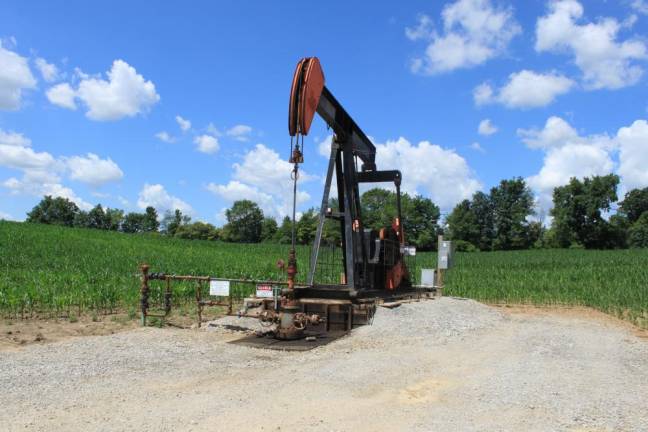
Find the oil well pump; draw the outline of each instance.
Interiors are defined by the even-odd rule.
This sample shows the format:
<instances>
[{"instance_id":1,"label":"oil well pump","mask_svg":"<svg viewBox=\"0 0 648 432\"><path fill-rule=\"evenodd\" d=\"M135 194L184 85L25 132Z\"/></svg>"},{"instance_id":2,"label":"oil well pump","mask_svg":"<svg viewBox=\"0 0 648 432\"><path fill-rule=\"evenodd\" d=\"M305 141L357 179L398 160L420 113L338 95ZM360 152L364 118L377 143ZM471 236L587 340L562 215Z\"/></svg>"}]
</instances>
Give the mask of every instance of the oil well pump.
<instances>
[{"instance_id":1,"label":"oil well pump","mask_svg":"<svg viewBox=\"0 0 648 432\"><path fill-rule=\"evenodd\" d=\"M326 86L323 72L318 57L309 57L298 61L291 85L288 115L288 128L291 139L290 161L293 165L293 238L287 266L288 284L281 292L280 302L273 309L269 301L265 301L265 309L258 314L263 323L276 323L275 336L281 339L294 339L302 337L306 328L324 325L328 328L337 323L349 330L355 325L368 323L378 302L411 298L430 294L430 290L413 285L406 258L414 249L406 245L401 212L401 173L397 170L378 170L376 164L376 147ZM305 285L296 283L297 267L294 232L297 185L299 166L303 161L303 139L309 132L315 114L319 115L333 132L327 171L316 233L310 258L310 263ZM366 227L362 215L360 183L392 182L396 191L396 213L391 225L377 230ZM338 220L340 233L342 270L339 283L321 282L316 279L320 256L323 231L326 219ZM337 185L337 208L329 207L332 181Z\"/></svg>"}]
</instances>

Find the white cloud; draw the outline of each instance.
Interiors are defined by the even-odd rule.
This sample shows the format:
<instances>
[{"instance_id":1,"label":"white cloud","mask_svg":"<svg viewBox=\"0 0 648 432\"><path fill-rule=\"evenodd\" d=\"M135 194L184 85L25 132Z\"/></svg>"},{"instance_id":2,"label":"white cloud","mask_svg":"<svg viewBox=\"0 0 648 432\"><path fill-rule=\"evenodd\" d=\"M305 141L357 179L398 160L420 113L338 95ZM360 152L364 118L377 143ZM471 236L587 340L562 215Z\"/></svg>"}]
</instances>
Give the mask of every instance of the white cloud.
<instances>
[{"instance_id":1,"label":"white cloud","mask_svg":"<svg viewBox=\"0 0 648 432\"><path fill-rule=\"evenodd\" d=\"M631 7L636 11L641 14L648 15L648 3L644 0L633 0L632 4L631 2Z\"/></svg>"},{"instance_id":2,"label":"white cloud","mask_svg":"<svg viewBox=\"0 0 648 432\"><path fill-rule=\"evenodd\" d=\"M57 85L56 85L47 90L46 95L50 103L54 104L67 109L76 110L77 106L75 101L76 93L74 89L67 83L62 83Z\"/></svg>"},{"instance_id":3,"label":"white cloud","mask_svg":"<svg viewBox=\"0 0 648 432\"><path fill-rule=\"evenodd\" d=\"M623 180L624 186L627 190L634 188L642 188L648 186L648 122L645 120L637 120L630 126L619 129L616 139L619 147L619 161L620 163L618 171Z\"/></svg>"},{"instance_id":4,"label":"white cloud","mask_svg":"<svg viewBox=\"0 0 648 432\"><path fill-rule=\"evenodd\" d=\"M0 109L9 110L16 110L20 107L22 94L23 90L35 88L36 81L31 72L26 58L22 57L14 52L4 48L0 40Z\"/></svg>"},{"instance_id":5,"label":"white cloud","mask_svg":"<svg viewBox=\"0 0 648 432\"><path fill-rule=\"evenodd\" d=\"M553 102L557 96L567 93L576 84L572 80L562 75L552 72L544 74L526 70L511 74L507 83L496 92L491 88L489 84L484 83L476 87L473 93L474 100L477 105L482 105L492 103L498 103L510 108L526 108L543 107Z\"/></svg>"},{"instance_id":6,"label":"white cloud","mask_svg":"<svg viewBox=\"0 0 648 432\"><path fill-rule=\"evenodd\" d=\"M479 124L478 129L478 133L481 135L488 136L493 134L497 132L498 128L494 125L492 123L490 119L483 119Z\"/></svg>"},{"instance_id":7,"label":"white cloud","mask_svg":"<svg viewBox=\"0 0 648 432\"><path fill-rule=\"evenodd\" d=\"M474 192L481 189L481 185L468 165L466 161L453 150L443 148L427 141L420 142L416 145L412 145L409 141L402 137L397 140L376 145L377 151L376 162L381 169L399 169L403 174L402 187L404 191L413 194L421 194L429 197L444 210L450 209L458 202L471 197Z\"/></svg>"},{"instance_id":8,"label":"white cloud","mask_svg":"<svg viewBox=\"0 0 648 432\"><path fill-rule=\"evenodd\" d=\"M412 71L416 73L431 74L447 72L461 68L470 68L481 64L504 53L509 43L522 30L514 19L512 8L499 8L493 5L490 0L459 0L445 6L442 12L443 32L439 33L432 30L431 20L426 15L420 15L416 28L406 28L405 33L410 40L427 39L429 42L423 56L414 59L412 63Z\"/></svg>"},{"instance_id":9,"label":"white cloud","mask_svg":"<svg viewBox=\"0 0 648 432\"><path fill-rule=\"evenodd\" d=\"M97 187L110 182L114 182L120 180L124 174L117 164L110 159L101 159L96 154L88 153L87 156L75 156L65 159L69 172L69 176L72 180L76 180Z\"/></svg>"},{"instance_id":10,"label":"white cloud","mask_svg":"<svg viewBox=\"0 0 648 432\"><path fill-rule=\"evenodd\" d=\"M197 144L197 150L203 153L212 154L218 152L219 148L220 148L219 143L217 138L213 136L204 134L205 135L196 136L194 139L194 143Z\"/></svg>"},{"instance_id":11,"label":"white cloud","mask_svg":"<svg viewBox=\"0 0 648 432\"><path fill-rule=\"evenodd\" d=\"M0 183L14 195L23 194L38 196L48 195L65 197L75 202L82 209L92 208L90 204L85 201L70 188L61 184L62 176L67 175L70 179L80 181L94 186L98 186L110 181L116 181L124 175L121 169L110 159L101 159L96 155L90 153L86 156L60 157L56 158L47 152L36 152L31 147L31 141L21 134L13 132L7 132L0 130L0 166L22 171L22 178L12 177Z\"/></svg>"},{"instance_id":12,"label":"white cloud","mask_svg":"<svg viewBox=\"0 0 648 432\"><path fill-rule=\"evenodd\" d=\"M406 26L405 33L406 37L412 41L415 41L423 39L428 39L434 36L433 29L433 23L431 18L427 15L423 14L419 14L417 18L417 23L416 27L411 28Z\"/></svg>"},{"instance_id":13,"label":"white cloud","mask_svg":"<svg viewBox=\"0 0 648 432\"><path fill-rule=\"evenodd\" d=\"M323 140L318 144L318 153L322 156L329 158L331 153L331 145L333 136L329 135Z\"/></svg>"},{"instance_id":14,"label":"white cloud","mask_svg":"<svg viewBox=\"0 0 648 432\"><path fill-rule=\"evenodd\" d=\"M31 147L31 141L21 134L9 131L8 133L0 129L0 166L22 170L44 170L53 168L56 163L55 158L50 154L46 152L36 152Z\"/></svg>"},{"instance_id":15,"label":"white cloud","mask_svg":"<svg viewBox=\"0 0 648 432\"><path fill-rule=\"evenodd\" d=\"M552 205L552 194L554 188L568 183L571 177L575 177L580 179L597 175L605 175L615 171L615 165L613 158L614 152L617 147L616 139L605 134L597 135L581 136L569 123L558 117L549 117L543 129L519 129L518 134L529 148L536 149L542 149L545 153L543 165L538 174L528 177L527 182L537 195L540 208L546 212Z\"/></svg>"},{"instance_id":16,"label":"white cloud","mask_svg":"<svg viewBox=\"0 0 648 432\"><path fill-rule=\"evenodd\" d=\"M239 141L249 141L249 136L253 130L250 126L239 124L227 130L226 133L228 135Z\"/></svg>"},{"instance_id":17,"label":"white cloud","mask_svg":"<svg viewBox=\"0 0 648 432\"><path fill-rule=\"evenodd\" d=\"M189 204L177 197L170 195L161 184L150 184L146 183L139 194L137 204L139 208L144 209L149 206L153 207L157 210L159 214L163 214L165 211L178 209L182 211L182 213L190 215L193 214L193 209Z\"/></svg>"},{"instance_id":18,"label":"white cloud","mask_svg":"<svg viewBox=\"0 0 648 432\"><path fill-rule=\"evenodd\" d=\"M233 179L224 185L211 183L206 187L211 192L230 202L241 199L249 199L257 203L262 209L265 215L277 218L292 214L292 182L291 177L292 165L279 157L277 152L261 144L257 145L245 155L242 163L233 164ZM310 198L310 194L299 189L297 198L298 204L306 203ZM302 184L314 178L304 171L300 171L299 183Z\"/></svg>"},{"instance_id":19,"label":"white cloud","mask_svg":"<svg viewBox=\"0 0 648 432\"><path fill-rule=\"evenodd\" d=\"M66 198L76 203L78 207L84 210L90 210L93 206L77 195L73 190L58 183L44 183L35 181L27 176L20 180L12 177L1 184L6 188L9 189L12 194L25 194L40 197L47 195Z\"/></svg>"},{"instance_id":20,"label":"white cloud","mask_svg":"<svg viewBox=\"0 0 648 432\"><path fill-rule=\"evenodd\" d=\"M474 142L470 144L470 148L476 151L483 153L485 153L485 149L483 149L479 143L480 142Z\"/></svg>"},{"instance_id":21,"label":"white cloud","mask_svg":"<svg viewBox=\"0 0 648 432\"><path fill-rule=\"evenodd\" d=\"M190 129L191 127L191 123L189 120L185 119L179 115L176 115L175 119L182 131L186 131Z\"/></svg>"},{"instance_id":22,"label":"white cloud","mask_svg":"<svg viewBox=\"0 0 648 432\"><path fill-rule=\"evenodd\" d=\"M41 75L45 81L50 82L54 81L58 78L59 74L58 68L53 64L48 63L45 59L41 58L36 58L35 63Z\"/></svg>"},{"instance_id":23,"label":"white cloud","mask_svg":"<svg viewBox=\"0 0 648 432\"><path fill-rule=\"evenodd\" d=\"M82 101L88 109L86 115L90 120L105 121L112 121L127 117L132 117L146 112L156 103L160 100L153 83L144 79L135 69L123 60L115 60L112 65L111 70L107 72L107 80L100 77L91 77L77 69L77 75L81 80L76 91L69 86L58 85L49 90L54 92L51 96L49 91L48 96L51 102L66 108L74 109L75 105L72 96Z\"/></svg>"},{"instance_id":24,"label":"white cloud","mask_svg":"<svg viewBox=\"0 0 648 432\"><path fill-rule=\"evenodd\" d=\"M563 146L572 143L582 143L583 139L579 136L577 131L571 125L561 118L556 116L552 116L547 120L543 130L533 129L518 129L517 134L521 137L523 142L530 148L550 148Z\"/></svg>"},{"instance_id":25,"label":"white cloud","mask_svg":"<svg viewBox=\"0 0 648 432\"><path fill-rule=\"evenodd\" d=\"M165 131L162 131L158 133L154 136L160 140L167 143L171 143L175 142L175 138Z\"/></svg>"},{"instance_id":26,"label":"white cloud","mask_svg":"<svg viewBox=\"0 0 648 432\"><path fill-rule=\"evenodd\" d=\"M624 41L617 41L618 32L623 27L615 18L599 18L597 22L579 23L584 13L582 5L576 0L549 1L548 14L539 18L536 24L536 40L535 49L539 52L563 52L572 55L574 63L582 72L586 88L597 89L603 88L616 89L632 85L638 82L643 73L643 68L636 64L636 61L645 59L647 55L646 43L637 38L630 38Z\"/></svg>"},{"instance_id":27,"label":"white cloud","mask_svg":"<svg viewBox=\"0 0 648 432\"><path fill-rule=\"evenodd\" d=\"M0 129L0 145L16 146L29 147L31 144L31 140L20 133L17 133L12 131L6 132Z\"/></svg>"}]
</instances>

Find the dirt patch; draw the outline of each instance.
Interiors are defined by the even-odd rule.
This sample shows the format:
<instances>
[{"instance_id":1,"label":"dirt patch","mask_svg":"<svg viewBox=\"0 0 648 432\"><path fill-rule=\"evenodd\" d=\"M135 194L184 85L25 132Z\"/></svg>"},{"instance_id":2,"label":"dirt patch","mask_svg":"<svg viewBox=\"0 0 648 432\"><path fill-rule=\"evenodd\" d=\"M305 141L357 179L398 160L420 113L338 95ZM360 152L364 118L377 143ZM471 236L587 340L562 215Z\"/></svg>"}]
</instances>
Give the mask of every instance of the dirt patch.
<instances>
[{"instance_id":1,"label":"dirt patch","mask_svg":"<svg viewBox=\"0 0 648 432\"><path fill-rule=\"evenodd\" d=\"M0 321L0 350L14 350L29 345L50 343L78 337L107 335L133 329L138 325L139 321L129 318L127 314L114 314L116 315L99 316L94 319L90 316L83 316L74 322L64 318L52 319L11 320L7 319Z\"/></svg>"},{"instance_id":2,"label":"dirt patch","mask_svg":"<svg viewBox=\"0 0 648 432\"><path fill-rule=\"evenodd\" d=\"M551 305L547 306L537 305L511 304L489 304L508 314L525 315L550 316L558 316L582 320L597 321L611 326L623 328L632 332L638 337L648 339L648 329L640 327L626 320L621 319L607 313L585 306Z\"/></svg>"}]
</instances>

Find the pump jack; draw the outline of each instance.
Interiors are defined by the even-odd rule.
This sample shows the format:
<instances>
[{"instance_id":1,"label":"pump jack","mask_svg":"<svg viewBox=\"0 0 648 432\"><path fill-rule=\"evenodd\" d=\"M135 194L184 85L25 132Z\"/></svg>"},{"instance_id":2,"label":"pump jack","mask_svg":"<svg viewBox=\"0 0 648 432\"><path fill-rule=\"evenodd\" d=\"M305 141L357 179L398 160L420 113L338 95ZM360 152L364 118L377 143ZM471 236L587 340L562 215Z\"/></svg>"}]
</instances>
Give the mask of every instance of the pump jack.
<instances>
[{"instance_id":1,"label":"pump jack","mask_svg":"<svg viewBox=\"0 0 648 432\"><path fill-rule=\"evenodd\" d=\"M350 330L354 325L365 324L372 318L377 302L433 296L433 288L413 286L404 257L411 249L405 245L401 211L401 173L397 170L376 170L376 147L337 100L326 86L323 72L317 57L308 57L298 62L294 75L290 92L288 129L291 140L290 162L294 164L293 173L294 191L296 195L299 164L303 162L303 137L308 134L316 112L334 132L316 234L311 254L306 284L298 285L294 279L298 271L295 256L294 225L295 203L293 199L293 242L288 261L288 283L281 293L281 301L273 309L269 300L261 301L263 310L256 315L264 323L275 323L274 336L280 339L297 339L303 337L306 327L324 325L329 328L332 316L343 317L344 330ZM392 225L376 231L365 227L363 222L359 188L360 183L393 182L396 190L397 212ZM340 284L318 283L315 279L324 225L327 218L339 221L342 247L343 276ZM337 190L338 209L328 208L334 171ZM357 169L358 160L363 164Z\"/></svg>"}]
</instances>

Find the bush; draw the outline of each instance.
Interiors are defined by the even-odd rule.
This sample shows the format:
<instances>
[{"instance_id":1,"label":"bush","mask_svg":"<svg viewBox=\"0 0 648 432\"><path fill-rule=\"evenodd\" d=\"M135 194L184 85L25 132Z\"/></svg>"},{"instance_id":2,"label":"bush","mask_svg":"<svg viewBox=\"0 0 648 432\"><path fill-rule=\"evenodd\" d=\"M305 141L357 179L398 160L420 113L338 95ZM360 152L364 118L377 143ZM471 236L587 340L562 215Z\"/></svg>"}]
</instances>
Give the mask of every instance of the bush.
<instances>
[{"instance_id":1,"label":"bush","mask_svg":"<svg viewBox=\"0 0 648 432\"><path fill-rule=\"evenodd\" d=\"M630 247L637 248L648 248L648 211L645 211L639 218L628 230L628 242Z\"/></svg>"},{"instance_id":2,"label":"bush","mask_svg":"<svg viewBox=\"0 0 648 432\"><path fill-rule=\"evenodd\" d=\"M478 252L479 250L478 248L471 243L467 241L463 240L454 240L453 242L455 246L455 250L459 252Z\"/></svg>"}]
</instances>

